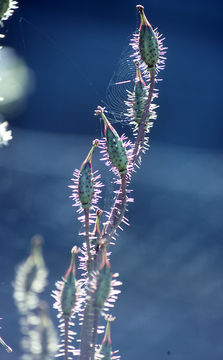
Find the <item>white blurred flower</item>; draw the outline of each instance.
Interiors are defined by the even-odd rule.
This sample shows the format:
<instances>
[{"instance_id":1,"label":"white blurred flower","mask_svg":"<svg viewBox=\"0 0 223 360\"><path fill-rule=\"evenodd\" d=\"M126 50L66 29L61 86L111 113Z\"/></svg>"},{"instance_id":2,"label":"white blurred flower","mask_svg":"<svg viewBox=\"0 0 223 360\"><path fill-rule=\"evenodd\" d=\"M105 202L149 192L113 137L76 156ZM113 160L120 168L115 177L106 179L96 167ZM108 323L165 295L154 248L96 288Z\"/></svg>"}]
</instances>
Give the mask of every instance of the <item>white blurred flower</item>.
<instances>
[{"instance_id":1,"label":"white blurred flower","mask_svg":"<svg viewBox=\"0 0 223 360\"><path fill-rule=\"evenodd\" d=\"M8 145L8 143L12 138L12 132L11 130L7 130L8 122L6 121L1 123L0 124L0 146L7 145Z\"/></svg>"}]
</instances>

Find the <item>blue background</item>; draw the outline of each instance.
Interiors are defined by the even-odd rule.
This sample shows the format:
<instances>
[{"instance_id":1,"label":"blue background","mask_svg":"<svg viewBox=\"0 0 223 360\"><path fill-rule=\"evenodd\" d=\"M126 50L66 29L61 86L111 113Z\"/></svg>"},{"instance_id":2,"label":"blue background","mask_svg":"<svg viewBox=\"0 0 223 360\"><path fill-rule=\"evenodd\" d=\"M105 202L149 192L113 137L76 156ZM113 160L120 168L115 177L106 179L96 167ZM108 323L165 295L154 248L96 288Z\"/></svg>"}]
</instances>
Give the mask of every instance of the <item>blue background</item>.
<instances>
[{"instance_id":1,"label":"blue background","mask_svg":"<svg viewBox=\"0 0 223 360\"><path fill-rule=\"evenodd\" d=\"M164 80L159 84L158 117L151 134L151 149L143 159L143 165L134 178L132 186L134 190L135 203L129 206L130 227L120 234L111 259L114 272L119 272L124 285L114 311L117 319L113 326L113 339L114 349L118 348L123 359L132 360L136 358L195 360L220 360L223 356L222 340L223 322L222 229L223 192L222 185L223 176L222 163L223 158L222 123L222 1L154 1L143 1L147 15L153 26L165 35L168 48L166 68L160 75ZM0 226L1 248L0 263L2 335L15 351L10 355L1 350L0 359L18 359L20 355L18 315L12 299L12 284L16 266L28 255L30 237L36 233L41 233L45 239L44 250L45 258L50 274L45 297L52 306L52 300L49 295L56 281L63 275L69 262L69 250L78 241L79 227L67 187L71 183L72 171L80 166L93 138L102 136L102 124L93 116L94 108L105 101L107 87L122 53L140 22L133 1L75 2L70 0L65 2L57 1L24 1L14 15L5 25L3 31L6 35L4 43L16 49L17 53L24 58L35 77L35 88L20 111L7 116L14 138L7 148L0 149L0 195L1 209ZM107 169L103 168L96 154L94 167L100 169L106 186L104 192L105 200L103 205L108 206L112 187ZM118 123L117 130L121 133L129 130L127 126Z\"/></svg>"}]
</instances>

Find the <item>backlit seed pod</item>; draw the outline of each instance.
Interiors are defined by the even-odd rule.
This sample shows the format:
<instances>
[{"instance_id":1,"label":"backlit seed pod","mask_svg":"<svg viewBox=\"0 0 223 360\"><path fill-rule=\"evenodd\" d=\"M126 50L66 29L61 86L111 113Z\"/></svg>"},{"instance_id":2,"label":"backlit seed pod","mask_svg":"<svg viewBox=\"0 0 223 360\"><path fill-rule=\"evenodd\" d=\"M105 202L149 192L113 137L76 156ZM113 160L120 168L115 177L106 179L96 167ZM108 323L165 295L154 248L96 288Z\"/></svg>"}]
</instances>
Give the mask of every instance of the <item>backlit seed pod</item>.
<instances>
[{"instance_id":1,"label":"backlit seed pod","mask_svg":"<svg viewBox=\"0 0 223 360\"><path fill-rule=\"evenodd\" d=\"M115 358L119 358L119 356L115 357L113 357L112 346L111 337L111 333L110 326L111 322L115 320L115 318L110 315L106 315L105 318L107 322L105 333L102 343L100 347L98 355L101 357L102 356L103 356L103 360L111 360Z\"/></svg>"},{"instance_id":2,"label":"backlit seed pod","mask_svg":"<svg viewBox=\"0 0 223 360\"><path fill-rule=\"evenodd\" d=\"M128 101L126 101L126 105L128 106L128 112L127 116L129 116L133 124L140 124L142 119L143 114L148 96L148 89L143 79L138 62L136 62L136 73L135 84L133 92L128 92ZM149 113L147 117L147 123L149 120Z\"/></svg>"},{"instance_id":3,"label":"backlit seed pod","mask_svg":"<svg viewBox=\"0 0 223 360\"><path fill-rule=\"evenodd\" d=\"M76 280L75 261L75 257L78 251L77 247L75 245L72 249L71 254L72 254L71 261L70 265L64 277L63 281L63 285L61 291L61 306L62 316L65 318L70 318L74 310L75 303L76 299Z\"/></svg>"},{"instance_id":4,"label":"backlit seed pod","mask_svg":"<svg viewBox=\"0 0 223 360\"><path fill-rule=\"evenodd\" d=\"M105 301L107 300L111 289L112 281L111 267L109 261L107 257L106 247L103 245L102 254L102 258L101 262L97 276L96 288L94 296L94 306L100 311L103 309Z\"/></svg>"},{"instance_id":5,"label":"backlit seed pod","mask_svg":"<svg viewBox=\"0 0 223 360\"><path fill-rule=\"evenodd\" d=\"M81 203L83 208L86 209L90 208L94 194L95 191L94 186L94 178L92 168L92 163L91 163L94 150L98 145L99 144L99 140L95 140L91 149L88 155L82 165L79 171L78 187L78 191L79 199Z\"/></svg>"},{"instance_id":6,"label":"backlit seed pod","mask_svg":"<svg viewBox=\"0 0 223 360\"><path fill-rule=\"evenodd\" d=\"M104 113L104 109L102 107L98 106L97 110L95 111L95 115L99 115L100 114L104 122L104 131L106 139L106 145L109 158L113 166L118 170L120 174L127 174L128 158L126 148L123 143L123 142L116 131L112 126L107 118Z\"/></svg>"},{"instance_id":7,"label":"backlit seed pod","mask_svg":"<svg viewBox=\"0 0 223 360\"><path fill-rule=\"evenodd\" d=\"M141 5L137 5L137 7L139 11L141 19L141 22L139 30L139 51L141 58L146 64L149 68L149 69L153 69L156 65L158 63L159 57L159 44L158 39L151 25L147 19L144 12L144 7Z\"/></svg>"}]
</instances>

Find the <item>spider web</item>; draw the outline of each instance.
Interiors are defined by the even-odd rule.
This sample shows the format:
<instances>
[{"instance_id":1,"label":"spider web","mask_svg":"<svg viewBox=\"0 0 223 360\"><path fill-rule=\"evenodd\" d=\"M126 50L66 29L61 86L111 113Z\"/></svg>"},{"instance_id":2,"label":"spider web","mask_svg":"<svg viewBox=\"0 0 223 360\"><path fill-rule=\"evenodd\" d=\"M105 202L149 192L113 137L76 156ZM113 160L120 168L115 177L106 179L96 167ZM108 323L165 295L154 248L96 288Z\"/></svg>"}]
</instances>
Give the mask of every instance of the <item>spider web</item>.
<instances>
[{"instance_id":1,"label":"spider web","mask_svg":"<svg viewBox=\"0 0 223 360\"><path fill-rule=\"evenodd\" d=\"M106 108L109 118L112 123L121 123L124 125L129 125L129 118L126 114L127 112L127 108L126 104L128 91L132 92L134 88L135 82L136 71L136 67L132 57L132 50L129 45L121 54L120 59L118 63L111 79L106 90Z\"/></svg>"}]
</instances>

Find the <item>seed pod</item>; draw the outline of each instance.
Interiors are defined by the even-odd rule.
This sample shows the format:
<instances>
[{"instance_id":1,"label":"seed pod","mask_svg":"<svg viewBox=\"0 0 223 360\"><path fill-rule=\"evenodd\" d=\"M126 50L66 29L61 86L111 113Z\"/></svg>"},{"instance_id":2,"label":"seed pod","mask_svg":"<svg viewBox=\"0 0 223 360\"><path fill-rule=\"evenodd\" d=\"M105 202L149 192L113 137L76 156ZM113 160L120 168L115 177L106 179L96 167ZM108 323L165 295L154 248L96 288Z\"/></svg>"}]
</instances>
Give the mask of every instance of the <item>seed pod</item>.
<instances>
[{"instance_id":1,"label":"seed pod","mask_svg":"<svg viewBox=\"0 0 223 360\"><path fill-rule=\"evenodd\" d=\"M102 310L104 306L104 304L108 297L110 292L112 279L111 268L107 255L105 246L103 244L102 254L102 258L101 262L97 276L97 281L95 293L95 298L94 305L98 310Z\"/></svg>"},{"instance_id":2,"label":"seed pod","mask_svg":"<svg viewBox=\"0 0 223 360\"><path fill-rule=\"evenodd\" d=\"M139 67L139 63L136 63L136 78L134 90L132 97L133 102L132 103L132 117L133 121L137 123L138 125L141 123L142 117L144 110L146 101L148 97L148 90L146 85L142 77L142 75ZM148 113L147 120L148 122L149 120L149 115Z\"/></svg>"},{"instance_id":3,"label":"seed pod","mask_svg":"<svg viewBox=\"0 0 223 360\"><path fill-rule=\"evenodd\" d=\"M76 299L76 280L75 261L75 257L78 251L77 247L75 245L72 249L71 254L72 254L71 261L70 265L65 275L63 280L63 284L61 292L61 304L62 316L65 318L70 318L74 310L75 303Z\"/></svg>"},{"instance_id":4,"label":"seed pod","mask_svg":"<svg viewBox=\"0 0 223 360\"><path fill-rule=\"evenodd\" d=\"M112 360L112 356L113 352L112 353L111 336L110 323L116 319L110 315L109 315L107 316L106 317L107 323L104 337L101 345L99 351L100 356L103 356L103 359L106 360Z\"/></svg>"},{"instance_id":5,"label":"seed pod","mask_svg":"<svg viewBox=\"0 0 223 360\"><path fill-rule=\"evenodd\" d=\"M149 68L150 70L154 68L155 68L156 65L159 59L159 46L158 39L151 25L147 19L144 12L144 7L141 5L137 5L137 7L139 11L141 19L141 22L139 30L139 51L141 58L146 64Z\"/></svg>"},{"instance_id":6,"label":"seed pod","mask_svg":"<svg viewBox=\"0 0 223 360\"><path fill-rule=\"evenodd\" d=\"M98 146L99 142L98 140L95 140L91 149L88 155L82 165L79 171L78 188L78 192L79 198L83 208L86 209L90 208L92 200L94 197L94 180L91 160L92 162L92 156L95 148Z\"/></svg>"},{"instance_id":7,"label":"seed pod","mask_svg":"<svg viewBox=\"0 0 223 360\"><path fill-rule=\"evenodd\" d=\"M109 158L113 165L119 172L121 174L127 174L128 157L127 153L126 148L123 143L123 142L116 131L112 126L107 118L104 113L104 109L102 107L98 106L97 110L95 111L95 115L96 115L100 114L104 122L104 131L106 139L106 145Z\"/></svg>"}]
</instances>

